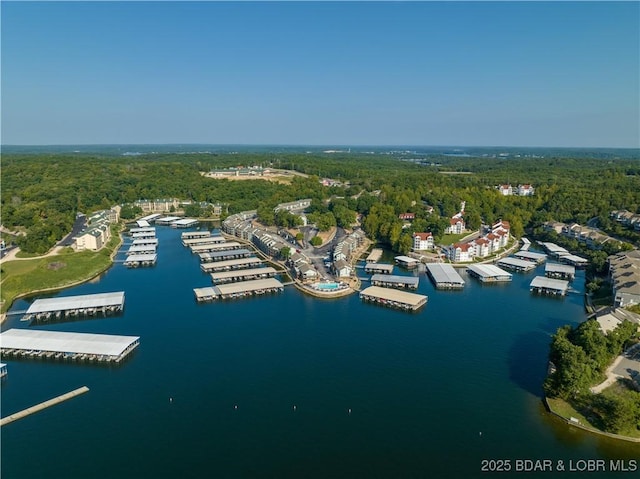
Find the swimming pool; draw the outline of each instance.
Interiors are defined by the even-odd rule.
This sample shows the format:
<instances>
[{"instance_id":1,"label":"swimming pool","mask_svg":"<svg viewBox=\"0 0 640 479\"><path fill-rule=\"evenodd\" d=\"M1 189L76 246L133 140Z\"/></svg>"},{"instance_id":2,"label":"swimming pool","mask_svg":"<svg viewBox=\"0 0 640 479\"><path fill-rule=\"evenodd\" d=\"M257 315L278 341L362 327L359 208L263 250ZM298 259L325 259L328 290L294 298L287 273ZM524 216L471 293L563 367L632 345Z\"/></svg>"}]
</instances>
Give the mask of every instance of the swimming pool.
<instances>
[{"instance_id":1,"label":"swimming pool","mask_svg":"<svg viewBox=\"0 0 640 479\"><path fill-rule=\"evenodd\" d=\"M341 283L333 282L328 282L326 283L319 283L314 285L314 288L318 290L325 291L331 291L336 290L341 287Z\"/></svg>"}]
</instances>

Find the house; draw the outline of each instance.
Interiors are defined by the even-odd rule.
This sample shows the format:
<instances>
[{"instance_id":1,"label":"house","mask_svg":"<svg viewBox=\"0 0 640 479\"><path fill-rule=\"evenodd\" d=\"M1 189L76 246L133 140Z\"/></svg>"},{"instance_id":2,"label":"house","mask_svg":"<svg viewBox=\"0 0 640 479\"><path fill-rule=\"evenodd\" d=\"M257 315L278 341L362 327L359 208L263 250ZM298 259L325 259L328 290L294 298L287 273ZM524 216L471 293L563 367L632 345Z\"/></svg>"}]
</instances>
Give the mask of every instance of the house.
<instances>
[{"instance_id":1,"label":"house","mask_svg":"<svg viewBox=\"0 0 640 479\"><path fill-rule=\"evenodd\" d=\"M501 195L505 196L509 196L513 194L513 189L511 185L509 184L502 184L497 187L498 190Z\"/></svg>"},{"instance_id":2,"label":"house","mask_svg":"<svg viewBox=\"0 0 640 479\"><path fill-rule=\"evenodd\" d=\"M529 184L522 184L524 185L519 185L517 189L517 194L520 196L530 196L534 195L535 190L533 186Z\"/></svg>"},{"instance_id":3,"label":"house","mask_svg":"<svg viewBox=\"0 0 640 479\"><path fill-rule=\"evenodd\" d=\"M413 221L415 218L415 213L402 213L398 215L399 219L409 221Z\"/></svg>"},{"instance_id":4,"label":"house","mask_svg":"<svg viewBox=\"0 0 640 479\"><path fill-rule=\"evenodd\" d=\"M472 243L456 243L448 248L449 255L449 259L454 262L465 262L472 261L475 256L475 245Z\"/></svg>"},{"instance_id":5,"label":"house","mask_svg":"<svg viewBox=\"0 0 640 479\"><path fill-rule=\"evenodd\" d=\"M347 277L351 276L351 274L352 270L350 265L344 259L340 259L340 260L334 262L334 268L335 272L338 277Z\"/></svg>"},{"instance_id":6,"label":"house","mask_svg":"<svg viewBox=\"0 0 640 479\"><path fill-rule=\"evenodd\" d=\"M433 250L435 245L434 246L434 241L432 233L428 232L424 232L420 233L413 233L413 250L416 251L429 250Z\"/></svg>"},{"instance_id":7,"label":"house","mask_svg":"<svg viewBox=\"0 0 640 479\"><path fill-rule=\"evenodd\" d=\"M465 230L465 223L462 217L456 215L450 219L450 224L445 230L445 234L462 234Z\"/></svg>"}]
</instances>

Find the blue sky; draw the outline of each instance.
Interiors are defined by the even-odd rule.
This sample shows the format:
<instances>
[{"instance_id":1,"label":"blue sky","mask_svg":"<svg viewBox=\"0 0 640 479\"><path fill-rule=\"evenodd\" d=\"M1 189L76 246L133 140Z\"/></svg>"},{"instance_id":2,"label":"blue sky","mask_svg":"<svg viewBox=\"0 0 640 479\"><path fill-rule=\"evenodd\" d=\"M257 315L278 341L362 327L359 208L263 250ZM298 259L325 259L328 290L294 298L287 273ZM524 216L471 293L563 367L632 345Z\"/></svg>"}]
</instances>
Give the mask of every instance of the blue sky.
<instances>
[{"instance_id":1,"label":"blue sky","mask_svg":"<svg viewBox=\"0 0 640 479\"><path fill-rule=\"evenodd\" d=\"M2 2L2 144L204 143L233 144L552 146L599 147L640 147L640 4L636 2L351 2L139 2L42 2Z\"/></svg>"}]
</instances>

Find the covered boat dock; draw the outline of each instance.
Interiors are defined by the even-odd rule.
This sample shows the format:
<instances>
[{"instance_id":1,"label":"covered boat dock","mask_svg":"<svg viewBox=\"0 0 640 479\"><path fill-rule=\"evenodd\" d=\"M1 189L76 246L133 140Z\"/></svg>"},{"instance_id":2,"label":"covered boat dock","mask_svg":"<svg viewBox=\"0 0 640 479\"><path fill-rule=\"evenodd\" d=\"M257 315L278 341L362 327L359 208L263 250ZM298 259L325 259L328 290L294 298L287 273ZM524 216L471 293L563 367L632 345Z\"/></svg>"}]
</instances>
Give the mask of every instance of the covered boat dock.
<instances>
[{"instance_id":1,"label":"covered boat dock","mask_svg":"<svg viewBox=\"0 0 640 479\"><path fill-rule=\"evenodd\" d=\"M465 282L452 266L448 264L436 263L427 264L427 271L436 288L441 289L463 289Z\"/></svg>"},{"instance_id":2,"label":"covered boat dock","mask_svg":"<svg viewBox=\"0 0 640 479\"><path fill-rule=\"evenodd\" d=\"M153 245L157 246L159 242L158 243L158 239L154 237L154 238L137 239L133 240L132 245L133 246L149 245Z\"/></svg>"},{"instance_id":3,"label":"covered boat dock","mask_svg":"<svg viewBox=\"0 0 640 479\"><path fill-rule=\"evenodd\" d=\"M128 267L149 266L155 265L157 258L157 254L153 253L154 254L135 254L129 255L125 261L124 260L124 265Z\"/></svg>"},{"instance_id":4,"label":"covered boat dock","mask_svg":"<svg viewBox=\"0 0 640 479\"><path fill-rule=\"evenodd\" d=\"M378 262L381 258L383 254L383 250L378 248L374 248L367 257L366 260L367 263L374 263Z\"/></svg>"},{"instance_id":5,"label":"covered boat dock","mask_svg":"<svg viewBox=\"0 0 640 479\"><path fill-rule=\"evenodd\" d=\"M512 281L512 274L494 265L488 264L475 264L467 266L467 270L470 275L484 283L507 282Z\"/></svg>"},{"instance_id":6,"label":"covered boat dock","mask_svg":"<svg viewBox=\"0 0 640 479\"><path fill-rule=\"evenodd\" d=\"M554 263L547 263L545 266L545 275L549 278L563 279L571 281L575 278L575 267L571 265L562 264Z\"/></svg>"},{"instance_id":7,"label":"covered boat dock","mask_svg":"<svg viewBox=\"0 0 640 479\"><path fill-rule=\"evenodd\" d=\"M206 235L208 236L203 236L196 238L183 239L182 242L184 246L189 247L206 244L218 244L223 243L227 241L223 236L219 235L211 236L213 235Z\"/></svg>"},{"instance_id":8,"label":"covered boat dock","mask_svg":"<svg viewBox=\"0 0 640 479\"><path fill-rule=\"evenodd\" d=\"M560 295L564 296L567 292L569 288L569 284L568 281L549 278L542 276L536 276L530 284L530 291L533 292L543 294Z\"/></svg>"},{"instance_id":9,"label":"covered boat dock","mask_svg":"<svg viewBox=\"0 0 640 479\"><path fill-rule=\"evenodd\" d=\"M181 240L200 238L211 236L211 233L208 231L201 231L195 230L197 231L193 231L183 232L181 235Z\"/></svg>"},{"instance_id":10,"label":"covered boat dock","mask_svg":"<svg viewBox=\"0 0 640 479\"><path fill-rule=\"evenodd\" d=\"M212 301L216 299L233 299L275 292L283 292L284 286L281 282L274 278L268 278L248 281L242 281L234 283L204 288L195 288L194 293L198 302L208 301Z\"/></svg>"},{"instance_id":11,"label":"covered boat dock","mask_svg":"<svg viewBox=\"0 0 640 479\"><path fill-rule=\"evenodd\" d=\"M511 257L507 257L497 261L497 265L517 272L527 272L532 270L536 268L536 264L530 261L526 261L524 260Z\"/></svg>"},{"instance_id":12,"label":"covered boat dock","mask_svg":"<svg viewBox=\"0 0 640 479\"><path fill-rule=\"evenodd\" d=\"M233 250L221 251L202 253L199 256L201 262L214 262L233 259L246 258L253 256L253 252L245 248L241 249L237 249Z\"/></svg>"},{"instance_id":13,"label":"covered boat dock","mask_svg":"<svg viewBox=\"0 0 640 479\"><path fill-rule=\"evenodd\" d=\"M42 320L57 319L73 316L73 317L94 315L100 313L104 315L112 313L121 313L124 307L125 294L122 290L121 292L115 292L73 296L39 299L35 300L27 310L22 320L26 321L34 319L38 321Z\"/></svg>"},{"instance_id":14,"label":"covered boat dock","mask_svg":"<svg viewBox=\"0 0 640 479\"><path fill-rule=\"evenodd\" d=\"M533 252L529 251L522 251L514 253L513 256L520 259L533 262L537 264L541 264L545 262L547 258L547 254Z\"/></svg>"},{"instance_id":15,"label":"covered boat dock","mask_svg":"<svg viewBox=\"0 0 640 479\"><path fill-rule=\"evenodd\" d=\"M365 265L365 273L369 274L373 273L392 274L394 269L394 265L390 264L380 263L369 263Z\"/></svg>"},{"instance_id":16,"label":"covered boat dock","mask_svg":"<svg viewBox=\"0 0 640 479\"><path fill-rule=\"evenodd\" d=\"M235 250L244 248L243 244L233 241L229 242L226 242L211 244L196 245L190 246L192 253L197 254L209 252L214 252L231 250Z\"/></svg>"},{"instance_id":17,"label":"covered boat dock","mask_svg":"<svg viewBox=\"0 0 640 479\"><path fill-rule=\"evenodd\" d=\"M131 235L134 240L137 239L144 239L155 238L156 234L155 229L153 231L139 232L132 233Z\"/></svg>"},{"instance_id":18,"label":"covered boat dock","mask_svg":"<svg viewBox=\"0 0 640 479\"><path fill-rule=\"evenodd\" d=\"M401 266L405 268L410 269L417 267L420 262L417 259L402 255L394 258L395 262Z\"/></svg>"},{"instance_id":19,"label":"covered boat dock","mask_svg":"<svg viewBox=\"0 0 640 479\"><path fill-rule=\"evenodd\" d=\"M187 228L195 226L199 222L197 219L189 218L183 218L185 219L180 219L171 223L171 227L174 228Z\"/></svg>"},{"instance_id":20,"label":"covered boat dock","mask_svg":"<svg viewBox=\"0 0 640 479\"><path fill-rule=\"evenodd\" d=\"M387 274L374 274L371 278L372 285L379 286L397 288L417 289L419 284L419 278L414 276L391 275Z\"/></svg>"},{"instance_id":21,"label":"covered boat dock","mask_svg":"<svg viewBox=\"0 0 640 479\"><path fill-rule=\"evenodd\" d=\"M84 360L102 362L120 362L139 345L139 337L98 334L63 332L13 328L0 334L1 351L4 357Z\"/></svg>"},{"instance_id":22,"label":"covered boat dock","mask_svg":"<svg viewBox=\"0 0 640 479\"><path fill-rule=\"evenodd\" d=\"M167 216L165 217L157 218L156 220L156 224L161 225L169 225L175 221L182 219L180 217L172 216Z\"/></svg>"},{"instance_id":23,"label":"covered boat dock","mask_svg":"<svg viewBox=\"0 0 640 479\"><path fill-rule=\"evenodd\" d=\"M243 258L239 259L205 263L200 264L202 271L207 273L211 272L236 270L258 266L263 263L258 257L250 257L248 258Z\"/></svg>"},{"instance_id":24,"label":"covered boat dock","mask_svg":"<svg viewBox=\"0 0 640 479\"><path fill-rule=\"evenodd\" d=\"M360 292L360 298L364 301L409 311L416 311L426 304L428 297L423 295L376 286L371 286Z\"/></svg>"},{"instance_id":25,"label":"covered boat dock","mask_svg":"<svg viewBox=\"0 0 640 479\"><path fill-rule=\"evenodd\" d=\"M244 281L263 278L271 278L275 276L277 272L273 267L262 267L260 268L246 269L231 271L219 272L211 273L212 281L216 284L240 281Z\"/></svg>"},{"instance_id":26,"label":"covered boat dock","mask_svg":"<svg viewBox=\"0 0 640 479\"><path fill-rule=\"evenodd\" d=\"M147 244L145 245L133 245L126 251L126 255L131 256L129 255L150 254L156 254L156 244Z\"/></svg>"},{"instance_id":27,"label":"covered boat dock","mask_svg":"<svg viewBox=\"0 0 640 479\"><path fill-rule=\"evenodd\" d=\"M564 263L575 266L576 268L585 267L588 265L589 261L586 259L576 255L569 254L569 255L560 256L559 261Z\"/></svg>"}]
</instances>

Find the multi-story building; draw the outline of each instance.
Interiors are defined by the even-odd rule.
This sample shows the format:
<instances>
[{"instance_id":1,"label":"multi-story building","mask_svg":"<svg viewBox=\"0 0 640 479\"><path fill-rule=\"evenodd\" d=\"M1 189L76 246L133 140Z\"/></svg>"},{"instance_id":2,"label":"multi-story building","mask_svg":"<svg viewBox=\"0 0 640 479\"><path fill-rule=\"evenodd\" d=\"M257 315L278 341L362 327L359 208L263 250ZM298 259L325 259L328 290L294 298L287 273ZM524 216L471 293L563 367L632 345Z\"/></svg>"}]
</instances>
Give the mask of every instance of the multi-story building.
<instances>
[{"instance_id":1,"label":"multi-story building","mask_svg":"<svg viewBox=\"0 0 640 479\"><path fill-rule=\"evenodd\" d=\"M413 250L416 251L433 250L435 246L434 243L434 239L432 233L428 232L423 232L419 233L413 233Z\"/></svg>"},{"instance_id":2,"label":"multi-story building","mask_svg":"<svg viewBox=\"0 0 640 479\"><path fill-rule=\"evenodd\" d=\"M613 255L608 258L609 266L609 272L613 289L614 307L623 307L635 304L640 304L640 250L631 250L633 251L624 252Z\"/></svg>"}]
</instances>

